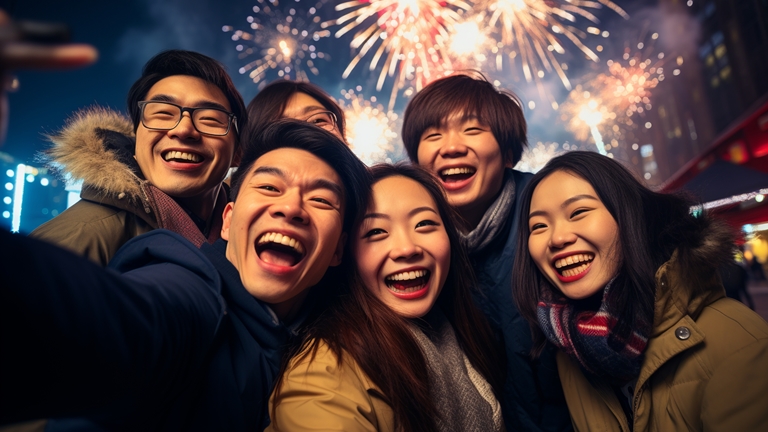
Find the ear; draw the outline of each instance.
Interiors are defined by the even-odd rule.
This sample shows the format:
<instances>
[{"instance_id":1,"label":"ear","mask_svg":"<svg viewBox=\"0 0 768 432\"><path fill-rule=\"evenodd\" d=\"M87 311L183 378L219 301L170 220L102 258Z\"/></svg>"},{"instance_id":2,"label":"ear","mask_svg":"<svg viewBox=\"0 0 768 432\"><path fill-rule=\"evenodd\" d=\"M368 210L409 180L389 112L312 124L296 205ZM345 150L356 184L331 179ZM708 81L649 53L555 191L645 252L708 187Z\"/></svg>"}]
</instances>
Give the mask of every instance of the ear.
<instances>
[{"instance_id":1,"label":"ear","mask_svg":"<svg viewBox=\"0 0 768 432\"><path fill-rule=\"evenodd\" d=\"M242 157L242 148L240 145L239 147L235 149L230 167L238 167L241 161Z\"/></svg>"},{"instance_id":2,"label":"ear","mask_svg":"<svg viewBox=\"0 0 768 432\"><path fill-rule=\"evenodd\" d=\"M229 202L225 207L222 218L224 219L222 221L221 238L226 241L229 241L230 237L229 235L231 220L234 204L233 202Z\"/></svg>"},{"instance_id":3,"label":"ear","mask_svg":"<svg viewBox=\"0 0 768 432\"><path fill-rule=\"evenodd\" d=\"M341 233L340 237L335 250L333 256L329 265L332 267L338 266L342 262L344 247L347 237L347 233Z\"/></svg>"}]
</instances>

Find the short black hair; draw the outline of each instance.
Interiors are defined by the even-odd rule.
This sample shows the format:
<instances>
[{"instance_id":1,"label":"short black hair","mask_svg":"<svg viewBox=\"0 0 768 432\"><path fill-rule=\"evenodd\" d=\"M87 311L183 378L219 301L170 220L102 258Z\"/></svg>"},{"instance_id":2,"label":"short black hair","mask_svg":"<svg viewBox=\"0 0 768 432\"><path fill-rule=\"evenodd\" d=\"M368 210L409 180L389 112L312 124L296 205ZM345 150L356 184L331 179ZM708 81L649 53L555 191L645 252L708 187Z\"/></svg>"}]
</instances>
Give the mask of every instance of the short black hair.
<instances>
[{"instance_id":1,"label":"short black hair","mask_svg":"<svg viewBox=\"0 0 768 432\"><path fill-rule=\"evenodd\" d=\"M144 100L151 87L159 81L170 76L186 75L199 78L216 86L223 92L229 103L231 109L236 118L237 129L241 134L247 121L244 101L221 63L214 59L196 52L181 50L169 50L157 54L144 65L141 76L130 88L127 98L128 110L134 125L134 132L138 127L140 120L140 109L137 102ZM235 139L236 147L239 140Z\"/></svg>"},{"instance_id":2,"label":"short black hair","mask_svg":"<svg viewBox=\"0 0 768 432\"><path fill-rule=\"evenodd\" d=\"M403 118L402 137L406 151L411 161L418 163L417 153L422 134L429 128L442 126L450 116L457 113L467 117L475 115L480 122L489 126L498 144L505 161L514 165L521 159L523 150L527 145L527 127L520 99L511 92L497 89L478 72L472 75L458 74L439 79L426 86L408 103Z\"/></svg>"},{"instance_id":3,"label":"short black hair","mask_svg":"<svg viewBox=\"0 0 768 432\"><path fill-rule=\"evenodd\" d=\"M345 120L343 110L329 95L318 86L308 82L296 81L282 79L273 82L264 87L251 101L247 106L248 120L248 129L262 129L283 116L284 111L289 99L296 93L303 93L315 99L326 109L335 115L337 128L342 137L345 137Z\"/></svg>"},{"instance_id":4,"label":"short black hair","mask_svg":"<svg viewBox=\"0 0 768 432\"><path fill-rule=\"evenodd\" d=\"M244 151L239 167L232 177L230 198L235 201L244 180L252 170L256 160L268 152L283 148L294 148L308 151L331 166L341 179L344 192L345 211L343 225L344 232L348 232L360 212L365 211L366 201L371 192L371 175L367 168L344 142L330 132L303 121L292 119L280 119L263 129L248 129L243 137Z\"/></svg>"}]
</instances>

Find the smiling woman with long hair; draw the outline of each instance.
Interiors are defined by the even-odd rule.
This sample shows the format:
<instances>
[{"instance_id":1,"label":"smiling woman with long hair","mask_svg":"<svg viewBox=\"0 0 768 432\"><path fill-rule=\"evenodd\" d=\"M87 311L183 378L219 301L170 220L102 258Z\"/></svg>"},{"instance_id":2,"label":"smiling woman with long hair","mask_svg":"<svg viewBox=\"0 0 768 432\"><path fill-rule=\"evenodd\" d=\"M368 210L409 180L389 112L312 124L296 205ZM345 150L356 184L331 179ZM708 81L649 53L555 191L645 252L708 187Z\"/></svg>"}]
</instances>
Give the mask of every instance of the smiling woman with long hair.
<instances>
[{"instance_id":1,"label":"smiling woman with long hair","mask_svg":"<svg viewBox=\"0 0 768 432\"><path fill-rule=\"evenodd\" d=\"M459 242L454 215L435 179L421 168L405 165L380 165L372 169L374 179L373 194L362 218L352 231L351 252L340 270L348 275L348 283L339 285L336 292L320 294L333 299L332 306L307 325L305 333L292 351L297 355L285 363L283 374L272 397L272 424L269 430L408 431L503 431L500 406L496 398L504 379L501 361L488 325L471 300L473 277L466 255Z\"/></svg>"},{"instance_id":2,"label":"smiling woman with long hair","mask_svg":"<svg viewBox=\"0 0 768 432\"><path fill-rule=\"evenodd\" d=\"M613 431L767 431L768 426L768 323L740 303L726 297L716 268L732 256L733 246L730 229L710 216L691 214L691 202L680 196L656 193L643 186L619 163L596 153L570 152L553 159L534 176L521 199L521 221L527 221L527 228L519 231L517 256L513 270L516 301L522 314L532 325L535 357L548 341L558 347L558 370L575 429L582 431L608 430Z\"/></svg>"}]
</instances>

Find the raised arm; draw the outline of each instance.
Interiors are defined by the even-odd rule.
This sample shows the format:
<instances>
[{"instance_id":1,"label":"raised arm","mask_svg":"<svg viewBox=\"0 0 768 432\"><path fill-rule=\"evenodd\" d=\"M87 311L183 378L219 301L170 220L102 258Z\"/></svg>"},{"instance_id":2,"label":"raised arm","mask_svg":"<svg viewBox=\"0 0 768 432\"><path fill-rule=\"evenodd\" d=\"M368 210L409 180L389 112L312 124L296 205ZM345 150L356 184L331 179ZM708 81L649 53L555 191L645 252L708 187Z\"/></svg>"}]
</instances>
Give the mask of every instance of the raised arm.
<instances>
[{"instance_id":1,"label":"raised arm","mask_svg":"<svg viewBox=\"0 0 768 432\"><path fill-rule=\"evenodd\" d=\"M150 406L170 396L202 363L224 312L217 271L199 251L175 234L161 231L134 240L116 258L118 271L103 268L52 245L2 231L0 237L0 380L0 424L35 418L82 415L116 409L128 412L138 406Z\"/></svg>"}]
</instances>

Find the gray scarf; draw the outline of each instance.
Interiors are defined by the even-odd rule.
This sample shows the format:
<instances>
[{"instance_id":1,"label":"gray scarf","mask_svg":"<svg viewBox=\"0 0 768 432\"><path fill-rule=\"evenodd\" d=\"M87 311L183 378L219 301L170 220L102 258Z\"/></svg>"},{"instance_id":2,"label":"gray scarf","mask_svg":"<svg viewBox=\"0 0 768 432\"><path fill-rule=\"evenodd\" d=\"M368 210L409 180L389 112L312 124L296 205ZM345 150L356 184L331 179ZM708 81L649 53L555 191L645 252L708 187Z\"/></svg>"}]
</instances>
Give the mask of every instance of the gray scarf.
<instances>
[{"instance_id":1,"label":"gray scarf","mask_svg":"<svg viewBox=\"0 0 768 432\"><path fill-rule=\"evenodd\" d=\"M439 308L435 307L423 318L423 322L411 324L411 330L425 357L429 368L430 395L440 416L437 422L438 430L446 432L483 432L504 430L499 402L495 399L490 384L474 369L457 342L453 328Z\"/></svg>"},{"instance_id":2,"label":"gray scarf","mask_svg":"<svg viewBox=\"0 0 768 432\"><path fill-rule=\"evenodd\" d=\"M460 233L462 242L470 254L481 251L497 238L509 218L514 206L515 196L515 184L512 170L505 169L503 183L501 191L497 198L486 211L476 228L467 234Z\"/></svg>"}]
</instances>

